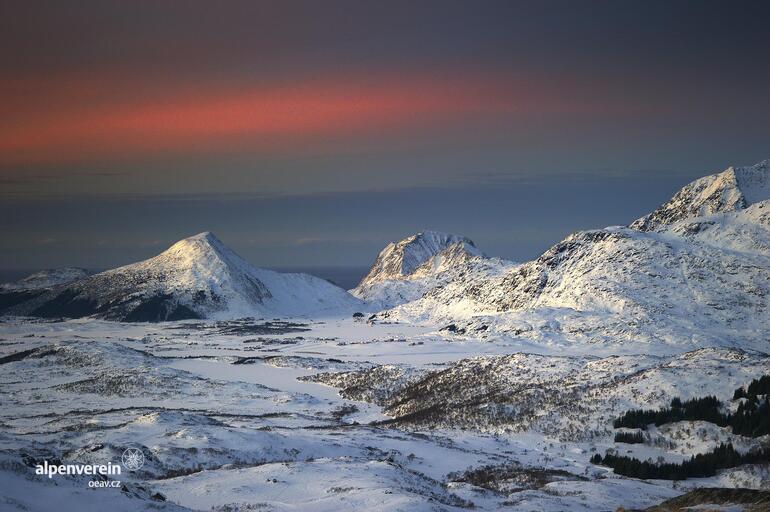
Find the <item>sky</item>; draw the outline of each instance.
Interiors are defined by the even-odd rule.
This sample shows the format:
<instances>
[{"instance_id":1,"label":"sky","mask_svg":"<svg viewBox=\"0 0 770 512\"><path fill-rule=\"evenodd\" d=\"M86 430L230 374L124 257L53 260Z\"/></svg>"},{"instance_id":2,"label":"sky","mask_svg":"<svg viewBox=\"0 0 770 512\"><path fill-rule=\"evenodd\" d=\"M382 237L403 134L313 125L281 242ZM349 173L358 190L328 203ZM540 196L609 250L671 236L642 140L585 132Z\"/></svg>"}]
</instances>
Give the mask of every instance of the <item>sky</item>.
<instances>
[{"instance_id":1,"label":"sky","mask_svg":"<svg viewBox=\"0 0 770 512\"><path fill-rule=\"evenodd\" d=\"M0 8L0 269L32 269L74 265L100 270L150 257L180 238L210 230L252 263L267 267L366 266L385 244L426 228L468 235L486 253L522 261L534 257L572 231L627 223L650 211L695 177L770 158L770 46L767 42L770 3L734 1L408 1L77 1L3 1Z\"/></svg>"}]
</instances>

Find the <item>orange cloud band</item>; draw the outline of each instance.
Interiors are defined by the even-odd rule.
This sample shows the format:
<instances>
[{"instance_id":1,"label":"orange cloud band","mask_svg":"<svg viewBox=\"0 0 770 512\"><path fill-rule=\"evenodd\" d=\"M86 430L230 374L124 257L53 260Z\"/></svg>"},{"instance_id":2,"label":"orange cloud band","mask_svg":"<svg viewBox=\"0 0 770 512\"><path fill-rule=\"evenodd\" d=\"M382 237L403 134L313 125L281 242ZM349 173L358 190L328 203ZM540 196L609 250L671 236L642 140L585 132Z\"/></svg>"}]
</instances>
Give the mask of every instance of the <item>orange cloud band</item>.
<instances>
[{"instance_id":1,"label":"orange cloud band","mask_svg":"<svg viewBox=\"0 0 770 512\"><path fill-rule=\"evenodd\" d=\"M510 107L505 99L489 94L489 84L468 82L413 79L394 82L373 84L319 83L288 87L260 87L235 91L208 91L175 97L167 93L163 98L142 98L128 102L120 101L120 91L116 91L114 102L102 101L90 106L86 98L63 95L56 99L49 110L31 105L27 112L17 105L12 115L0 122L0 163L14 163L99 158L123 154L164 151L183 151L187 149L268 145L280 142L355 135L368 132L418 126L459 118L476 113L487 113ZM50 101L41 96L24 99L31 102Z\"/></svg>"},{"instance_id":2,"label":"orange cloud band","mask_svg":"<svg viewBox=\"0 0 770 512\"><path fill-rule=\"evenodd\" d=\"M604 113L627 109L629 104L597 95L593 85L546 77L477 75L466 77L391 73L362 80L358 77L337 77L294 84L229 87L169 82L154 84L152 80L121 81L118 74L89 80L75 79L0 80L0 158L0 166L110 160L141 155L228 151L302 150L303 144L333 141L353 141L359 136L398 134L417 129L441 129L451 123L469 123L479 119L525 119L554 114Z\"/></svg>"}]
</instances>

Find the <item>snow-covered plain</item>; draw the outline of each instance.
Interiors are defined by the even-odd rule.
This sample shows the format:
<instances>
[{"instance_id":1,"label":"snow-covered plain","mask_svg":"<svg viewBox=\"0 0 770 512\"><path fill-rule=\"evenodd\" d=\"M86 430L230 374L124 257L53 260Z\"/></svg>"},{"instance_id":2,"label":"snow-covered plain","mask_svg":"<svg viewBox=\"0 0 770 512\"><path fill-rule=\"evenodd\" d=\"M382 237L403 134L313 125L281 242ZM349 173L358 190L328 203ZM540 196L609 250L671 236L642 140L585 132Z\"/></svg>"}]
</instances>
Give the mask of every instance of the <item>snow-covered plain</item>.
<instances>
[{"instance_id":1,"label":"snow-covered plain","mask_svg":"<svg viewBox=\"0 0 770 512\"><path fill-rule=\"evenodd\" d=\"M729 471L707 481L646 482L623 478L587 462L591 455L613 446L610 420L628 407L664 405L674 395L688 397L711 393L726 399L725 392L770 369L770 355L729 349L708 349L676 355L612 355L610 348L598 348L593 355L565 355L562 349L543 346L536 355L530 342L508 338L495 343L445 335L429 327L404 324L369 324L348 318L326 318L298 325L265 327L261 321L206 323L125 324L94 320L46 321L7 320L0 325L0 358L31 351L10 361L2 360L0 379L0 500L11 510L43 510L41 495L62 504L60 510L103 510L105 503L118 510L189 508L199 510L457 510L471 506L490 511L504 505L514 510L613 510L619 506L645 507L679 494L692 485L750 486L758 489L770 483L768 469L747 467ZM84 479L37 477L24 459L88 463L117 462L127 446L140 446L148 460L140 471L121 475L126 489L88 489ZM319 374L362 375L383 365L406 372L405 385L437 374L456 385L443 391L440 382L416 398L393 405L388 395L351 396L395 382L382 380L350 388L339 382L347 398L311 377ZM676 433L666 436L662 429L653 434L673 441L634 448L646 457L680 460L684 455L706 450L715 437L731 435L709 431L684 443ZM464 472L490 466L506 472L506 485L485 486L467 483ZM420 406L420 398L440 404L435 418L380 423ZM483 403L468 404L482 386L486 389ZM678 426L698 430L702 425Z\"/></svg>"},{"instance_id":2,"label":"snow-covered plain","mask_svg":"<svg viewBox=\"0 0 770 512\"><path fill-rule=\"evenodd\" d=\"M749 168L734 168L693 182L655 211L630 225L576 233L549 249L536 261L519 264L487 257L465 237L427 231L386 246L353 296L315 277L277 274L252 267L207 232L184 240L153 259L70 282L70 273L39 288L19 285L8 293L14 302L4 313L34 312L43 306L49 318L0 316L0 510L98 510L500 510L542 511L640 509L699 487L769 488L768 465L748 465L719 472L715 477L678 482L626 479L588 461L610 449L645 460L678 462L729 440L741 452L769 444L768 438L747 439L705 422L682 422L649 429L645 444L614 443L612 420L627 409L664 407L672 400L714 395L729 403L734 389L770 371L770 166L765 162ZM120 475L120 487L88 488L89 477L34 475L34 465L44 460L68 463L118 463L126 447L141 448L146 460L142 468ZM206 317L157 323L127 323L105 320L132 316L140 308ZM67 321L51 314L73 304L98 313Z\"/></svg>"}]
</instances>

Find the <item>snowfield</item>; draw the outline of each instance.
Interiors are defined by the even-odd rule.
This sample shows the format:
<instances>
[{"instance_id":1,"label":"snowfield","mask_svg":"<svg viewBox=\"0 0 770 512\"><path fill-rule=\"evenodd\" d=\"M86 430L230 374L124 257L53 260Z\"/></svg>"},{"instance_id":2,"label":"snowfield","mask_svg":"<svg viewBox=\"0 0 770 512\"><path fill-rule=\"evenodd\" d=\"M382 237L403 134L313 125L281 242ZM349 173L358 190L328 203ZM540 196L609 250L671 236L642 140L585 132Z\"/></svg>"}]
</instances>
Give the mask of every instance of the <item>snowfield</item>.
<instances>
[{"instance_id":1,"label":"snowfield","mask_svg":"<svg viewBox=\"0 0 770 512\"><path fill-rule=\"evenodd\" d=\"M729 441L742 454L770 444L770 436L747 438L702 420L647 428L642 444L614 443L613 419L629 409L666 407L675 396L684 399L713 395L730 406L734 389L770 372L770 166L765 162L752 167L734 168L692 182L654 212L630 225L574 233L531 262L519 264L486 256L466 237L426 231L387 246L352 295L312 275L274 273L251 266L208 232L181 241L153 259L90 276L77 269L45 273L0 289L0 510L109 510L319 511L400 510L498 510L541 511L643 509L703 487L770 489L770 467L750 464L720 471L715 477L674 481L627 479L589 461L608 450L645 460L679 462ZM38 463L89 464L120 463L125 448L139 448L146 458L141 469L123 471L115 487L88 487L93 477L35 475ZM715 499L715 492L697 491L686 499Z\"/></svg>"},{"instance_id":2,"label":"snowfield","mask_svg":"<svg viewBox=\"0 0 770 512\"><path fill-rule=\"evenodd\" d=\"M567 355L545 346L535 355L529 342L469 340L406 324L368 324L348 318L327 319L270 326L258 321L206 323L125 324L93 320L37 321L8 320L1 324L0 437L0 497L13 509L44 510L36 499L38 486L72 510L98 509L112 499L119 509L272 510L423 510L496 509L504 505L515 510L613 510L619 506L650 506L695 486L765 487L770 484L768 468L747 466L723 472L711 479L678 483L621 478L587 460L613 446L611 419L628 408L663 406L674 396L686 398L712 393L728 401L731 390L770 369L770 355L730 348L707 348L675 355L612 355L606 346L593 355ZM651 431L651 445L628 445L640 457L675 461L710 449L717 440L730 439L743 450L767 441L742 439L712 425L678 424ZM143 469L121 476L126 489L87 489L85 479L57 478L55 489L46 477L36 477L29 461L60 460L69 463L116 463L126 446L139 446L147 456ZM465 474L483 467L502 472L505 484L469 483Z\"/></svg>"}]
</instances>

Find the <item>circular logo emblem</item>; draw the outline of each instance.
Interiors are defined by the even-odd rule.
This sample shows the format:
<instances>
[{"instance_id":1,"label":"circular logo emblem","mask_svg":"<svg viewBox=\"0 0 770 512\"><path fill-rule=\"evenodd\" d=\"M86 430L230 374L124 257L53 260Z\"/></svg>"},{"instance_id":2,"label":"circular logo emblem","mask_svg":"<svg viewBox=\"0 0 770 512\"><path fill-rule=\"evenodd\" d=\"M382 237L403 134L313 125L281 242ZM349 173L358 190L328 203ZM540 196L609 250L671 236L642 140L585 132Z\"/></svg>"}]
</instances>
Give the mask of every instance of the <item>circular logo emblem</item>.
<instances>
[{"instance_id":1,"label":"circular logo emblem","mask_svg":"<svg viewBox=\"0 0 770 512\"><path fill-rule=\"evenodd\" d=\"M122 464L127 470L134 471L139 469L144 465L145 459L143 452L137 448L128 448L123 452L122 459Z\"/></svg>"}]
</instances>

